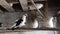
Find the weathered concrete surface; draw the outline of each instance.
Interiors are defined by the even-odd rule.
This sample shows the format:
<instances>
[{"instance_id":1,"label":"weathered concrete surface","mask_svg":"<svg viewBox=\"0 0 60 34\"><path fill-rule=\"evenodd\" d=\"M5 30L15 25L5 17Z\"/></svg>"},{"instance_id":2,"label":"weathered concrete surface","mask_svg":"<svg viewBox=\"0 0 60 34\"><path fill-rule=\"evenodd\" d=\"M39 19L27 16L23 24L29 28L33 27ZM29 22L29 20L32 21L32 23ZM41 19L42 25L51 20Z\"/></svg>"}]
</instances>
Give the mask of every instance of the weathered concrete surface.
<instances>
[{"instance_id":1,"label":"weathered concrete surface","mask_svg":"<svg viewBox=\"0 0 60 34\"><path fill-rule=\"evenodd\" d=\"M0 12L0 22L3 23L3 26L8 26L6 27L11 26L15 23L15 21L21 17L23 13L21 12L16 12L12 13L7 13L1 14Z\"/></svg>"},{"instance_id":2,"label":"weathered concrete surface","mask_svg":"<svg viewBox=\"0 0 60 34\"><path fill-rule=\"evenodd\" d=\"M0 33L1 34L55 34L55 31L27 31L23 32L8 32Z\"/></svg>"}]
</instances>

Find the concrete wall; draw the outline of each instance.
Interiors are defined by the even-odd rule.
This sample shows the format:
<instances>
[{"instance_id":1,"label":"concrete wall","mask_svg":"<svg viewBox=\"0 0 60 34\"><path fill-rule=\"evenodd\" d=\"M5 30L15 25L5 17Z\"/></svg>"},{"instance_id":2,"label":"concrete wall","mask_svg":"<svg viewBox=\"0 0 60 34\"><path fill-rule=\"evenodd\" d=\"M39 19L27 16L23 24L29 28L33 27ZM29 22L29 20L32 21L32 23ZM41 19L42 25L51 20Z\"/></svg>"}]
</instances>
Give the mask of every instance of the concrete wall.
<instances>
[{"instance_id":1,"label":"concrete wall","mask_svg":"<svg viewBox=\"0 0 60 34\"><path fill-rule=\"evenodd\" d=\"M7 13L1 14L0 12L0 22L4 23L3 24L3 26L9 26L13 25L16 20L21 17L22 13L20 12L17 12L13 13Z\"/></svg>"},{"instance_id":2,"label":"concrete wall","mask_svg":"<svg viewBox=\"0 0 60 34\"><path fill-rule=\"evenodd\" d=\"M57 18L57 28L59 28L60 30L60 15L58 15Z\"/></svg>"}]
</instances>

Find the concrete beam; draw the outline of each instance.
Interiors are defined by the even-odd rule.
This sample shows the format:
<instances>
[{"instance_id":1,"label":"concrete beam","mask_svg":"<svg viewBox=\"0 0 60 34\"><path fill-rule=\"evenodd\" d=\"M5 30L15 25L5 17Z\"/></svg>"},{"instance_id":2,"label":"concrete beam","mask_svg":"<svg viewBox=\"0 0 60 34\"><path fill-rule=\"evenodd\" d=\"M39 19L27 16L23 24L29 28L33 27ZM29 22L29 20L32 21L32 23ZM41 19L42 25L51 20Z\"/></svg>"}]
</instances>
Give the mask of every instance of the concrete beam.
<instances>
[{"instance_id":1,"label":"concrete beam","mask_svg":"<svg viewBox=\"0 0 60 34\"><path fill-rule=\"evenodd\" d=\"M27 0L19 0L20 3L22 7L23 11L29 10L28 9L28 5Z\"/></svg>"},{"instance_id":2,"label":"concrete beam","mask_svg":"<svg viewBox=\"0 0 60 34\"><path fill-rule=\"evenodd\" d=\"M4 0L0 0L0 5L10 12L14 12L14 9Z\"/></svg>"},{"instance_id":3,"label":"concrete beam","mask_svg":"<svg viewBox=\"0 0 60 34\"><path fill-rule=\"evenodd\" d=\"M39 10L40 9L43 7L43 4L39 3L40 4L36 4L36 6ZM32 10L37 9L33 6L35 5L29 5L29 7L30 9L28 10Z\"/></svg>"},{"instance_id":4,"label":"concrete beam","mask_svg":"<svg viewBox=\"0 0 60 34\"><path fill-rule=\"evenodd\" d=\"M31 0L31 2L37 10L40 15L44 17L43 13L36 7L36 5L33 0Z\"/></svg>"}]
</instances>

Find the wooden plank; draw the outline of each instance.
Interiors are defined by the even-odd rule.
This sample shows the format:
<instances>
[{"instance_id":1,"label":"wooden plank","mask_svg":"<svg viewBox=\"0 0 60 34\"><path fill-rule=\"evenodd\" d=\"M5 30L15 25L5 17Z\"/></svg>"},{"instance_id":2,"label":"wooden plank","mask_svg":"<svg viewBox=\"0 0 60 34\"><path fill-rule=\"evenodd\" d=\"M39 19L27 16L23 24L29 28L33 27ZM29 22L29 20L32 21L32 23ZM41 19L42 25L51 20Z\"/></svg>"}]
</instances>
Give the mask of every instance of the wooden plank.
<instances>
[{"instance_id":1,"label":"wooden plank","mask_svg":"<svg viewBox=\"0 0 60 34\"><path fill-rule=\"evenodd\" d=\"M28 9L28 7L27 0L19 0L20 3L22 7L23 11L29 10Z\"/></svg>"},{"instance_id":2,"label":"wooden plank","mask_svg":"<svg viewBox=\"0 0 60 34\"><path fill-rule=\"evenodd\" d=\"M4 0L0 0L0 5L10 12L14 12L14 9Z\"/></svg>"}]
</instances>

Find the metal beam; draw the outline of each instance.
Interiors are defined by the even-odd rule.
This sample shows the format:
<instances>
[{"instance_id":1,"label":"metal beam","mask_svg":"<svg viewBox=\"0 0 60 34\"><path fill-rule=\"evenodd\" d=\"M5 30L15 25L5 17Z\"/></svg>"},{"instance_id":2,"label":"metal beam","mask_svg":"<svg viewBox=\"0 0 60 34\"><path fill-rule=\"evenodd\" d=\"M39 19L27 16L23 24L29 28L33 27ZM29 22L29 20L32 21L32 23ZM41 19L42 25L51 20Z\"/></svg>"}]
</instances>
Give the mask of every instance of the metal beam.
<instances>
[{"instance_id":1,"label":"metal beam","mask_svg":"<svg viewBox=\"0 0 60 34\"><path fill-rule=\"evenodd\" d=\"M33 0L31 0L31 2L37 10L40 15L44 17L43 13L36 7L36 5Z\"/></svg>"},{"instance_id":2,"label":"metal beam","mask_svg":"<svg viewBox=\"0 0 60 34\"><path fill-rule=\"evenodd\" d=\"M20 3L22 7L23 11L29 10L28 9L28 7L27 0L19 0Z\"/></svg>"},{"instance_id":3,"label":"metal beam","mask_svg":"<svg viewBox=\"0 0 60 34\"><path fill-rule=\"evenodd\" d=\"M7 10L11 12L14 12L14 9L4 0L0 0L0 5L6 9Z\"/></svg>"}]
</instances>

